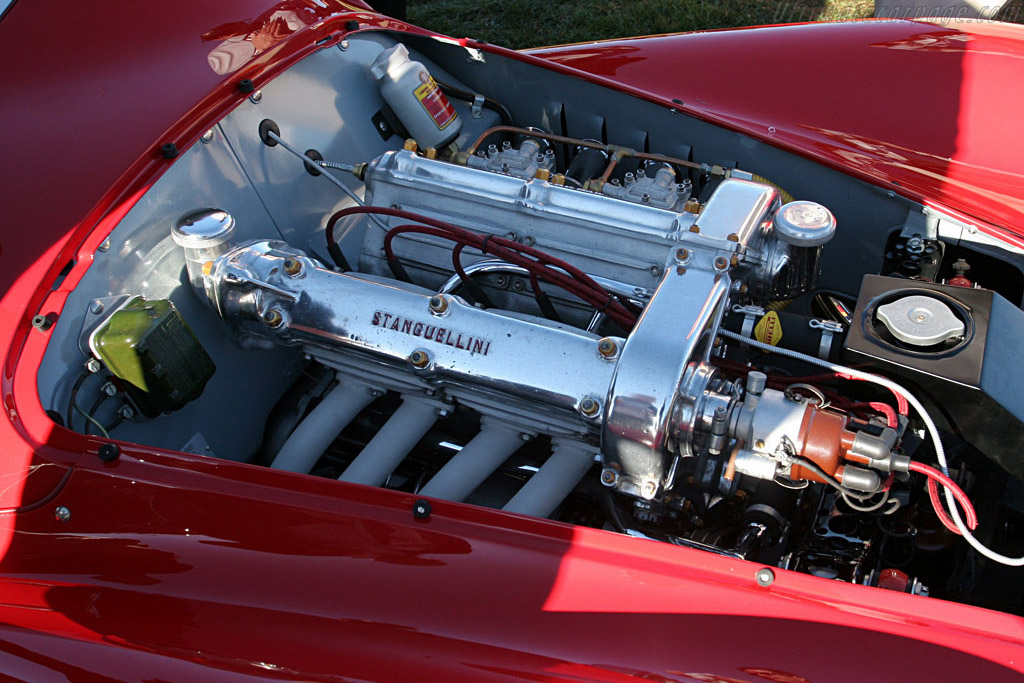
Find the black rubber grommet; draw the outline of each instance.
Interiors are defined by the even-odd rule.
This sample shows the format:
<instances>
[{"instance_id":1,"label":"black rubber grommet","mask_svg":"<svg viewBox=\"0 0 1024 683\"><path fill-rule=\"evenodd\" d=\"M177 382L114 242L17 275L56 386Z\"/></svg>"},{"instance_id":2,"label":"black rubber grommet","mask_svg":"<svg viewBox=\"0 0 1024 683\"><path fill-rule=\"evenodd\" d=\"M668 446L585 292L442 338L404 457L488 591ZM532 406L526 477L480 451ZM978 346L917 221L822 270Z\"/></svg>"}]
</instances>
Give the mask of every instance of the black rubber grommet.
<instances>
[{"instance_id":1,"label":"black rubber grommet","mask_svg":"<svg viewBox=\"0 0 1024 683\"><path fill-rule=\"evenodd\" d=\"M41 332L45 332L53 325L53 321L50 316L44 315L37 315L32 318L31 323L33 327Z\"/></svg>"},{"instance_id":2,"label":"black rubber grommet","mask_svg":"<svg viewBox=\"0 0 1024 683\"><path fill-rule=\"evenodd\" d=\"M311 176L318 176L322 175L320 168L317 164L310 162L304 162L305 169ZM323 161L324 158L321 153L314 149L310 149L305 151L305 156L315 161Z\"/></svg>"},{"instance_id":3,"label":"black rubber grommet","mask_svg":"<svg viewBox=\"0 0 1024 683\"><path fill-rule=\"evenodd\" d=\"M109 443L105 443L99 447L97 454L100 460L106 462L117 460L121 453L119 446L117 444Z\"/></svg>"},{"instance_id":4,"label":"black rubber grommet","mask_svg":"<svg viewBox=\"0 0 1024 683\"><path fill-rule=\"evenodd\" d=\"M255 87L251 79L243 79L238 82L237 88L240 92L244 94L248 94L254 92Z\"/></svg>"},{"instance_id":5,"label":"black rubber grommet","mask_svg":"<svg viewBox=\"0 0 1024 683\"><path fill-rule=\"evenodd\" d=\"M348 20L345 25L346 31L357 31L360 27L360 23L355 20Z\"/></svg>"},{"instance_id":6,"label":"black rubber grommet","mask_svg":"<svg viewBox=\"0 0 1024 683\"><path fill-rule=\"evenodd\" d=\"M269 147L273 147L278 144L277 140L270 137L269 133L271 132L280 137L280 130L277 124L272 119L264 119L259 125L258 134L263 143Z\"/></svg>"},{"instance_id":7,"label":"black rubber grommet","mask_svg":"<svg viewBox=\"0 0 1024 683\"><path fill-rule=\"evenodd\" d=\"M176 158L179 154L178 149L174 143L165 143L160 147L161 154L164 159L172 159Z\"/></svg>"},{"instance_id":8,"label":"black rubber grommet","mask_svg":"<svg viewBox=\"0 0 1024 683\"><path fill-rule=\"evenodd\" d=\"M413 506L413 514L416 519L426 519L430 517L432 509L430 502L423 499L418 499Z\"/></svg>"}]
</instances>

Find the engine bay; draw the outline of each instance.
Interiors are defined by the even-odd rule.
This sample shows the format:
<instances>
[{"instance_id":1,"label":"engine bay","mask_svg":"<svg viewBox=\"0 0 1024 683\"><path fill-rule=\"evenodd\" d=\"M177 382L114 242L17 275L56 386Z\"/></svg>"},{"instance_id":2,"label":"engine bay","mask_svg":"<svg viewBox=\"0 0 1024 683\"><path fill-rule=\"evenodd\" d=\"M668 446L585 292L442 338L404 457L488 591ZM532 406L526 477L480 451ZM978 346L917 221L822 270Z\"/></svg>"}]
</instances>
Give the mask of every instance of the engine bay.
<instances>
[{"instance_id":1,"label":"engine bay","mask_svg":"<svg viewBox=\"0 0 1024 683\"><path fill-rule=\"evenodd\" d=\"M364 31L297 64L247 100L186 152L115 228L66 305L38 374L42 402L59 425L109 438L609 530L837 580L1024 614L1024 580L1003 556L1024 553L1024 399L1015 348L1024 331L1022 255L948 216L815 163L682 113L530 64L429 38Z\"/></svg>"}]
</instances>

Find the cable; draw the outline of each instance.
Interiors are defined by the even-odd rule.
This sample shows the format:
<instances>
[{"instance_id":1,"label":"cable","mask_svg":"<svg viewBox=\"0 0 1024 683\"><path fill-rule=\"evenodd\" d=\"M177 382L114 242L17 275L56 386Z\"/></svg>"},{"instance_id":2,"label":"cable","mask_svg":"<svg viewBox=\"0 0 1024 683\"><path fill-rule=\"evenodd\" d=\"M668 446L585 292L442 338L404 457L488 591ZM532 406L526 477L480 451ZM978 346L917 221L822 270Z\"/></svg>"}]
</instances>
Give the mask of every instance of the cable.
<instances>
[{"instance_id":1,"label":"cable","mask_svg":"<svg viewBox=\"0 0 1024 683\"><path fill-rule=\"evenodd\" d=\"M396 235L409 232L431 235L459 243L464 242L484 253L490 253L510 263L524 267L546 281L562 288L601 310L605 310L615 323L627 330L633 327L637 316L613 295L582 271L568 263L537 249L494 235L482 235L446 222L399 209L369 206L345 208L334 213L328 222L325 236L329 245L334 241L334 227L341 218L359 214L378 214L408 219L420 223L401 225L388 230L384 246L386 256L390 263L395 258L391 248L391 243Z\"/></svg>"},{"instance_id":2,"label":"cable","mask_svg":"<svg viewBox=\"0 0 1024 683\"><path fill-rule=\"evenodd\" d=\"M328 164L322 164L309 157L304 153L293 147L273 131L268 131L267 134L270 138L280 144L283 148L302 160L304 164L316 164L324 177L329 180L338 187L355 202L358 206L365 206L365 202L353 191L339 179L327 170L328 167L336 168L342 165L334 162L328 162ZM387 226L373 215L369 217L383 229L387 231Z\"/></svg>"},{"instance_id":3,"label":"cable","mask_svg":"<svg viewBox=\"0 0 1024 683\"><path fill-rule=\"evenodd\" d=\"M435 82L446 94L468 102L474 102L479 94L470 92L439 80L435 78ZM498 113L505 125L513 125L514 121L510 112L506 107L496 100L481 95L483 105L492 110Z\"/></svg>"},{"instance_id":4,"label":"cable","mask_svg":"<svg viewBox=\"0 0 1024 683\"><path fill-rule=\"evenodd\" d=\"M969 499L960 487L948 477L931 467L920 462L911 462L910 470L925 475L928 479L928 487L929 497L937 515L945 527L956 533L960 533L948 516L942 506L939 499L938 484L950 489L953 495L964 509L966 517L966 525L973 530L977 525L977 517L974 509Z\"/></svg>"},{"instance_id":5,"label":"cable","mask_svg":"<svg viewBox=\"0 0 1024 683\"><path fill-rule=\"evenodd\" d=\"M916 397L900 385L884 377L828 362L799 352L773 346L720 328L718 334L723 337L737 341L770 353L775 353L799 360L862 380L875 383L901 396L919 415L934 446L941 473L951 482L947 459L936 425L924 407ZM1024 566L1024 557L1009 557L992 550L980 542L965 524L957 507L952 488L946 486L945 495L951 518L954 524L969 545L986 558L1007 566Z\"/></svg>"},{"instance_id":6,"label":"cable","mask_svg":"<svg viewBox=\"0 0 1024 683\"><path fill-rule=\"evenodd\" d=\"M74 409L76 406L76 399L78 393L86 379L93 374L85 368L75 381L70 391L65 417L67 429L74 431L73 421L72 421Z\"/></svg>"},{"instance_id":7,"label":"cable","mask_svg":"<svg viewBox=\"0 0 1024 683\"><path fill-rule=\"evenodd\" d=\"M77 403L73 403L74 410L80 414L90 423L98 429L103 437L109 439L110 435L104 426L91 415L90 415L80 408Z\"/></svg>"}]
</instances>

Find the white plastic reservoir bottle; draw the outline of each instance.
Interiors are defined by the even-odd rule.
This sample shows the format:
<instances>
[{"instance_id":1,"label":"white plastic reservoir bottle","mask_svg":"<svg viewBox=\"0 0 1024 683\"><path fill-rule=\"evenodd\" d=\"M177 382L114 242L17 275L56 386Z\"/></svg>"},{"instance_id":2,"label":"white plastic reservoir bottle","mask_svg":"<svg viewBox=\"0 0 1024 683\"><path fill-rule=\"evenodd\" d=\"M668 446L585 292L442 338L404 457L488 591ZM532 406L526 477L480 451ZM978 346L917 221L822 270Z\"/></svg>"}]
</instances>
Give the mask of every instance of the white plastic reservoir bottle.
<instances>
[{"instance_id":1,"label":"white plastic reservoir bottle","mask_svg":"<svg viewBox=\"0 0 1024 683\"><path fill-rule=\"evenodd\" d=\"M371 66L371 71L380 84L382 96L420 147L440 149L455 140L461 130L462 123L450 102L422 64L410 59L408 51L404 45L399 43L381 53Z\"/></svg>"}]
</instances>

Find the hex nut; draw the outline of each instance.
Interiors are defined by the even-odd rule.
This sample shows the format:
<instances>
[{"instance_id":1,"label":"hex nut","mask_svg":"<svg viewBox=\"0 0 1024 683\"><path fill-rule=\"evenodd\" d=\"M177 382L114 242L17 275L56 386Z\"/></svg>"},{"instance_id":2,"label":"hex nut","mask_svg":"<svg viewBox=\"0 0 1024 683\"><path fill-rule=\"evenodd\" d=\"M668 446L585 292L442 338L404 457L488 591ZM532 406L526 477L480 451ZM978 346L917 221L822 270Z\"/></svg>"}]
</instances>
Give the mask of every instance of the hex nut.
<instances>
[{"instance_id":1,"label":"hex nut","mask_svg":"<svg viewBox=\"0 0 1024 683\"><path fill-rule=\"evenodd\" d=\"M612 358L618 353L618 347L614 340L606 337L599 340L597 348L600 355L605 358Z\"/></svg>"},{"instance_id":2,"label":"hex nut","mask_svg":"<svg viewBox=\"0 0 1024 683\"><path fill-rule=\"evenodd\" d=\"M584 397L579 404L579 410L585 417L594 417L600 412L601 406L598 401L590 397Z\"/></svg>"},{"instance_id":3,"label":"hex nut","mask_svg":"<svg viewBox=\"0 0 1024 683\"><path fill-rule=\"evenodd\" d=\"M414 350L408 358L410 364L417 368L423 368L429 365L430 361L430 356L426 351L420 350Z\"/></svg>"},{"instance_id":4,"label":"hex nut","mask_svg":"<svg viewBox=\"0 0 1024 683\"><path fill-rule=\"evenodd\" d=\"M269 309L263 316L263 320L269 327L276 328L282 325L283 319L281 312L276 309Z\"/></svg>"},{"instance_id":5,"label":"hex nut","mask_svg":"<svg viewBox=\"0 0 1024 683\"><path fill-rule=\"evenodd\" d=\"M300 260L292 257L286 257L283 262L283 266L284 272L290 276L295 276L301 273L302 269L302 264Z\"/></svg>"},{"instance_id":6,"label":"hex nut","mask_svg":"<svg viewBox=\"0 0 1024 683\"><path fill-rule=\"evenodd\" d=\"M431 312L439 315L445 313L449 307L449 302L446 296L438 295L434 295L428 301L428 306Z\"/></svg>"}]
</instances>

